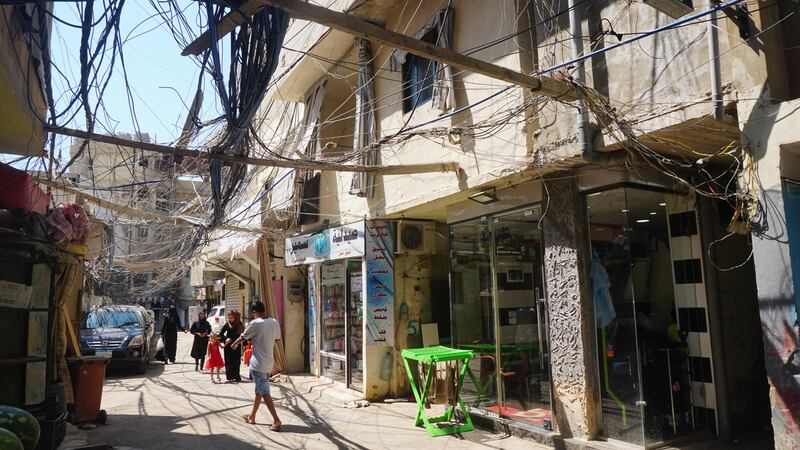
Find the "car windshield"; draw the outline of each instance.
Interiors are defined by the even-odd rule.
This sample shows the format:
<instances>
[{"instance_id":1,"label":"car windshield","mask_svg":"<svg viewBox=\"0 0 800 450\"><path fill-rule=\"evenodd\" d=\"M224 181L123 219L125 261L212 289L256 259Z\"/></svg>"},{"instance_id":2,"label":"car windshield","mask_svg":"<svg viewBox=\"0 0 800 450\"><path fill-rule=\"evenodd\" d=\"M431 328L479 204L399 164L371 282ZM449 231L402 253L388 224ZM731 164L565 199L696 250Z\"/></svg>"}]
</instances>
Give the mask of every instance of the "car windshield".
<instances>
[{"instance_id":1,"label":"car windshield","mask_svg":"<svg viewBox=\"0 0 800 450\"><path fill-rule=\"evenodd\" d=\"M144 324L141 316L138 312L130 310L120 310L99 309L90 312L84 319L83 329L106 328L115 328L138 327L142 327Z\"/></svg>"}]
</instances>

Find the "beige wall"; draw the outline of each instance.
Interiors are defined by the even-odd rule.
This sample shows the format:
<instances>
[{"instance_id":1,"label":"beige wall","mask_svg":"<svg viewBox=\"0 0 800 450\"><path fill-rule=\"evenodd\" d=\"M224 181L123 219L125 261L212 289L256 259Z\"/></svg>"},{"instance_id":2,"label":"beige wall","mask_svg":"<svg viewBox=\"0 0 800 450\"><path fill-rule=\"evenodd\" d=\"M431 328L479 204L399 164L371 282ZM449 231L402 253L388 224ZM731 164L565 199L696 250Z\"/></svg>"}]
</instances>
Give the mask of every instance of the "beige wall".
<instances>
[{"instance_id":1,"label":"beige wall","mask_svg":"<svg viewBox=\"0 0 800 450\"><path fill-rule=\"evenodd\" d=\"M381 153L381 164L401 164L455 161L465 170L466 177L460 181L455 175L438 173L378 177L375 197L368 200L347 194L353 174L324 173L322 181L321 215L333 223L368 217L396 214L422 204L491 182L512 173L574 157L578 154L573 107L549 101L530 113L536 118L528 123L519 115L507 125L477 138L466 135L415 137L403 142L383 146ZM642 133L681 123L708 114L711 110L707 103L696 103L710 91L705 23L670 31L609 52L587 65L588 82L612 99L615 107L633 121L637 129ZM466 53L474 47L515 32L516 2L512 0L492 1L454 0L454 50ZM384 138L402 127L436 119L441 114L426 103L409 115L402 112L401 74L390 70L391 48L372 42L379 135ZM673 20L647 5L601 1L592 3L583 22L585 36L598 34L595 24L605 17L612 21L615 32L628 33L648 31ZM333 110L351 117L356 77L351 69L333 66L321 67L325 63L308 58L313 61L299 74L294 70L288 77L303 77L301 85L309 87L327 71L329 80L322 115L323 119L330 117ZM566 13L557 19L537 28L539 67L546 67L571 58L568 42ZM461 114L437 122L432 126L450 128L469 126L494 117L523 101L523 89L516 87L504 95ZM408 1L388 9L387 28L410 34L415 33L444 2ZM456 108L472 104L506 87L505 83L479 75L455 70ZM525 66L526 55L519 52L516 40L510 39L498 45L470 55L515 70ZM322 127L323 142L337 142L342 150L352 146L352 120L343 120ZM720 33L723 65L723 84L732 79L727 33ZM536 22L548 17L552 12L544 2L534 10ZM343 34L338 44L327 44L330 48L343 49L352 45L352 37ZM609 136L600 137L594 142L598 147L613 143ZM353 52L344 51L342 61L353 63ZM603 45L610 45L618 41L613 36L606 36ZM309 36L296 42L312 43L313 36ZM528 131L533 132L533 149L528 141Z\"/></svg>"}]
</instances>

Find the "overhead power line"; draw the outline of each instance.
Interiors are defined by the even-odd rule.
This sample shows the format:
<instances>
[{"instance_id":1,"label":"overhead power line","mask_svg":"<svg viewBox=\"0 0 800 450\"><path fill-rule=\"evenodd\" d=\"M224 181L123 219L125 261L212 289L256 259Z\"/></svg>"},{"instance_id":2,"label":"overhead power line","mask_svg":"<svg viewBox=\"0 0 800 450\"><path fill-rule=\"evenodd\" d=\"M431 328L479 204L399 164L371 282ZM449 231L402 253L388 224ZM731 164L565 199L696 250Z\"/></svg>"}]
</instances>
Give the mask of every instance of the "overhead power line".
<instances>
[{"instance_id":1,"label":"overhead power line","mask_svg":"<svg viewBox=\"0 0 800 450\"><path fill-rule=\"evenodd\" d=\"M463 171L458 162L449 162L380 166L354 165L320 161L266 159L217 153L213 153L133 140L125 139L115 136L110 136L62 127L48 130L55 133L86 140L139 149L163 154L208 160L215 160L232 163L248 164L256 166L327 171L350 172L364 172L379 175L398 175L424 173L451 172L461 175Z\"/></svg>"}]
</instances>

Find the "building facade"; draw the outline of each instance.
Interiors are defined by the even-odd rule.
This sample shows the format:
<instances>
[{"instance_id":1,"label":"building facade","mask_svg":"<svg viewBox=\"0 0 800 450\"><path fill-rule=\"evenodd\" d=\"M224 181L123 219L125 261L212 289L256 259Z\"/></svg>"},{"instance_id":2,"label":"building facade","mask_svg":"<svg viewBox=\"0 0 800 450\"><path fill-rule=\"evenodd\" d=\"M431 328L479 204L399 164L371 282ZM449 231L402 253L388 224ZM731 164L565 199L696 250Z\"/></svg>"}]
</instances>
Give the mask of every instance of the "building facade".
<instances>
[{"instance_id":1,"label":"building facade","mask_svg":"<svg viewBox=\"0 0 800 450\"><path fill-rule=\"evenodd\" d=\"M718 20L704 4L685 2L544 2L455 0L451 2L335 1L328 7L380 23L388 29L519 72L586 83L580 105L546 97L526 89L304 21L291 23L272 95L264 102L260 136L270 151L295 160L380 166L384 172L275 169L255 196L263 202L262 225L285 231L286 239L273 238L273 281L296 299L283 305L284 341L302 348L303 365L315 374L347 385L371 400L404 396L409 389L399 350L437 343L475 351L461 394L472 413L542 439L609 440L649 447L709 432L727 440L764 432L777 448L797 448L800 403L795 262L796 159L793 12L790 2L762 2L754 12L743 4L720 8ZM391 174L396 166L407 166L403 175ZM680 3L679 11L663 7Z\"/></svg>"}]
</instances>

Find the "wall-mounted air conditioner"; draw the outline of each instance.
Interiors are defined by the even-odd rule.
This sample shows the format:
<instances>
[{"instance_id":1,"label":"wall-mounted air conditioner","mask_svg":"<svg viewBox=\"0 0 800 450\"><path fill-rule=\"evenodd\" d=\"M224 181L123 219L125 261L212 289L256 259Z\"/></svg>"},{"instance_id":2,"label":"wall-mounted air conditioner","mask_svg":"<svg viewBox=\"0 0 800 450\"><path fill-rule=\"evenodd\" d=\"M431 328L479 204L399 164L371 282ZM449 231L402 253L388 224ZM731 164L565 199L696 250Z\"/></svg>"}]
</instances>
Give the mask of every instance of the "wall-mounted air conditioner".
<instances>
[{"instance_id":1,"label":"wall-mounted air conditioner","mask_svg":"<svg viewBox=\"0 0 800 450\"><path fill-rule=\"evenodd\" d=\"M397 224L397 253L406 254L435 254L435 223L431 222L401 220Z\"/></svg>"},{"instance_id":2,"label":"wall-mounted air conditioner","mask_svg":"<svg viewBox=\"0 0 800 450\"><path fill-rule=\"evenodd\" d=\"M673 19L677 19L694 11L692 0L644 0L644 3L673 18Z\"/></svg>"}]
</instances>

